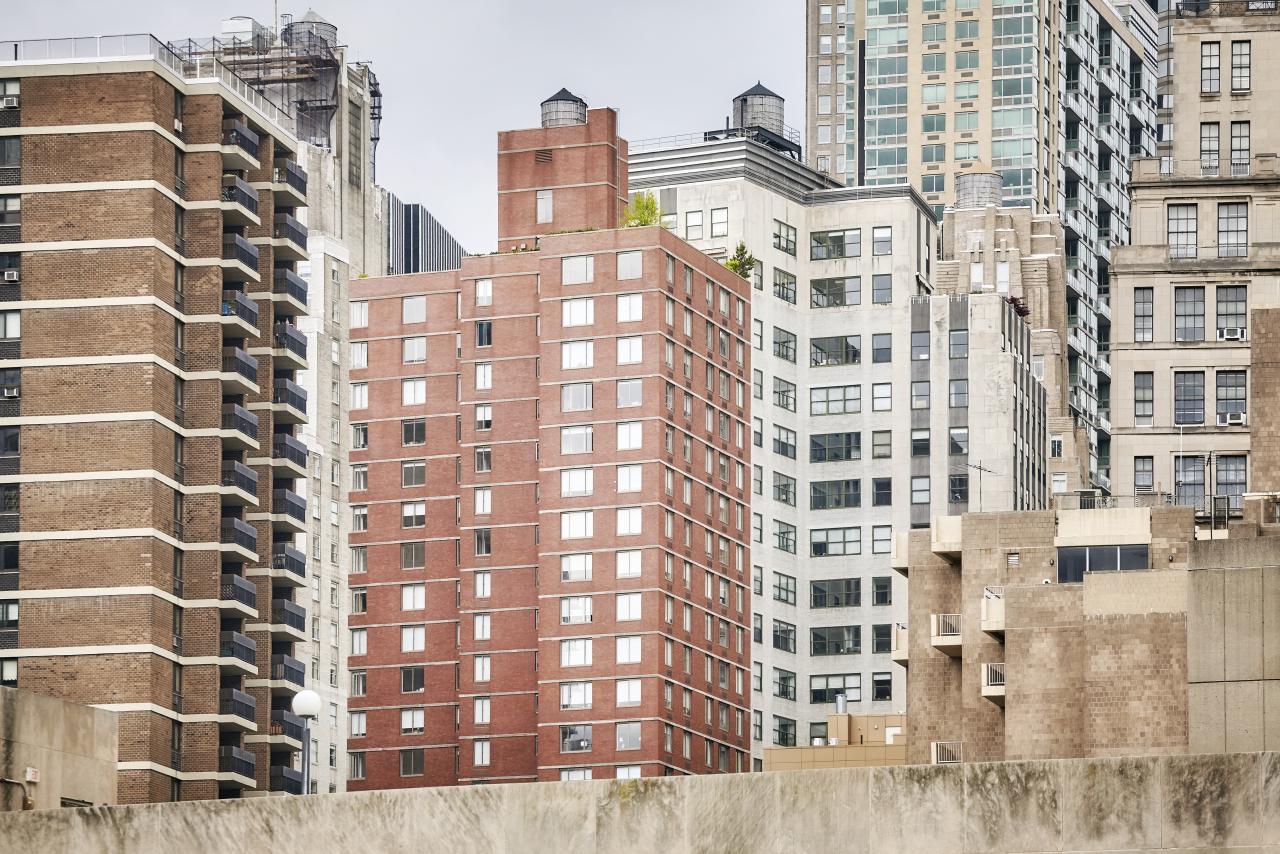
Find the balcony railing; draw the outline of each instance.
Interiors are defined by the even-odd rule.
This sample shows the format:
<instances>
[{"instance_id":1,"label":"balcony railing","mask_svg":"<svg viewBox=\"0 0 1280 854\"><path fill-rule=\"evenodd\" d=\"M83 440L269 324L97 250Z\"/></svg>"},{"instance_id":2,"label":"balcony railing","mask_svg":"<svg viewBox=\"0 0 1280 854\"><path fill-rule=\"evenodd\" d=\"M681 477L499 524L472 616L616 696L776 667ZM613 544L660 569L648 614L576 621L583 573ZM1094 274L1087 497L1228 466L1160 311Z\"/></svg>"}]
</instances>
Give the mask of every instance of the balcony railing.
<instances>
[{"instance_id":1,"label":"balcony railing","mask_svg":"<svg viewBox=\"0 0 1280 854\"><path fill-rule=\"evenodd\" d=\"M1001 687L1005 686L1005 664L1001 662L999 663L986 663L983 667L983 687Z\"/></svg>"},{"instance_id":2,"label":"balcony railing","mask_svg":"<svg viewBox=\"0 0 1280 854\"><path fill-rule=\"evenodd\" d=\"M221 483L223 487L237 488L252 495L256 494L258 479L257 473L250 467L238 461L232 460L223 460L221 466Z\"/></svg>"},{"instance_id":3,"label":"balcony railing","mask_svg":"<svg viewBox=\"0 0 1280 854\"><path fill-rule=\"evenodd\" d=\"M307 453L305 444L294 437L286 434L277 433L273 435L272 444L272 457L276 459L283 459L305 468L307 463Z\"/></svg>"},{"instance_id":4,"label":"balcony railing","mask_svg":"<svg viewBox=\"0 0 1280 854\"><path fill-rule=\"evenodd\" d=\"M243 407L236 404L223 404L221 408L221 429L238 431L253 439L258 437L258 417Z\"/></svg>"},{"instance_id":5,"label":"balcony railing","mask_svg":"<svg viewBox=\"0 0 1280 854\"><path fill-rule=\"evenodd\" d=\"M306 336L298 330L296 326L289 323L277 322L274 327L274 341L276 347L288 350L305 359L307 354L307 345Z\"/></svg>"},{"instance_id":6,"label":"balcony railing","mask_svg":"<svg viewBox=\"0 0 1280 854\"><path fill-rule=\"evenodd\" d=\"M305 632L306 628L306 608L286 599L272 599L270 624L287 626Z\"/></svg>"},{"instance_id":7,"label":"balcony railing","mask_svg":"<svg viewBox=\"0 0 1280 854\"><path fill-rule=\"evenodd\" d=\"M305 249L307 245L308 229L290 214L276 213L273 220L273 237L279 239L287 239Z\"/></svg>"},{"instance_id":8,"label":"balcony railing","mask_svg":"<svg viewBox=\"0 0 1280 854\"><path fill-rule=\"evenodd\" d=\"M305 279L290 270L283 268L275 268L273 275L273 293L289 296L305 305L308 299L308 285Z\"/></svg>"},{"instance_id":9,"label":"balcony railing","mask_svg":"<svg viewBox=\"0 0 1280 854\"><path fill-rule=\"evenodd\" d=\"M290 380L281 378L273 380L272 402L276 404L287 405L299 410L305 412L307 404L307 392L303 387Z\"/></svg>"},{"instance_id":10,"label":"balcony railing","mask_svg":"<svg viewBox=\"0 0 1280 854\"><path fill-rule=\"evenodd\" d=\"M247 182L237 176L223 174L221 188L221 198L223 202L235 203L246 209L255 215L258 213L258 198L257 191Z\"/></svg>"},{"instance_id":11,"label":"balcony railing","mask_svg":"<svg viewBox=\"0 0 1280 854\"><path fill-rule=\"evenodd\" d=\"M275 792L282 792L290 794L299 795L303 794L303 781L301 772L286 766L270 766L269 773L269 790Z\"/></svg>"},{"instance_id":12,"label":"balcony railing","mask_svg":"<svg viewBox=\"0 0 1280 854\"><path fill-rule=\"evenodd\" d=\"M1180 17L1239 17L1259 15L1273 15L1280 14L1280 4L1275 0L1219 0L1219 2L1208 2L1204 0L1190 0L1190 2L1178 2L1176 14Z\"/></svg>"},{"instance_id":13,"label":"balcony railing","mask_svg":"<svg viewBox=\"0 0 1280 854\"><path fill-rule=\"evenodd\" d=\"M256 327L259 316L259 310L256 302L241 291L228 289L222 291L221 316L235 316Z\"/></svg>"},{"instance_id":14,"label":"balcony railing","mask_svg":"<svg viewBox=\"0 0 1280 854\"><path fill-rule=\"evenodd\" d=\"M292 546L281 544L275 544L272 549L272 568L291 572L301 577L305 577L306 571L306 557L304 552Z\"/></svg>"},{"instance_id":15,"label":"balcony railing","mask_svg":"<svg viewBox=\"0 0 1280 854\"><path fill-rule=\"evenodd\" d=\"M1167 156L1159 157L1159 173L1161 177L1197 179L1207 177L1249 177L1258 171L1256 162L1248 154L1238 153L1226 157L1211 155L1192 160L1188 159L1177 159ZM1144 161L1139 161L1134 165L1143 164L1143 171L1147 171Z\"/></svg>"},{"instance_id":16,"label":"balcony railing","mask_svg":"<svg viewBox=\"0 0 1280 854\"><path fill-rule=\"evenodd\" d=\"M287 737L301 742L304 735L304 723L302 718L288 710L280 709L272 709L270 717L270 734Z\"/></svg>"},{"instance_id":17,"label":"balcony railing","mask_svg":"<svg viewBox=\"0 0 1280 854\"><path fill-rule=\"evenodd\" d=\"M1174 503L1172 494L1161 492L1133 495L1107 495L1091 492L1063 493L1052 496L1058 509L1103 509L1126 508L1148 508L1172 506Z\"/></svg>"},{"instance_id":18,"label":"balcony railing","mask_svg":"<svg viewBox=\"0 0 1280 854\"><path fill-rule=\"evenodd\" d=\"M936 622L935 637L957 637L961 634L962 618L962 614L934 614Z\"/></svg>"},{"instance_id":19,"label":"balcony railing","mask_svg":"<svg viewBox=\"0 0 1280 854\"><path fill-rule=\"evenodd\" d=\"M931 742L931 764L954 764L962 761L962 742L956 741L952 742Z\"/></svg>"},{"instance_id":20,"label":"balcony railing","mask_svg":"<svg viewBox=\"0 0 1280 854\"><path fill-rule=\"evenodd\" d=\"M241 149L254 159L258 158L260 141L259 136L243 123L235 120L230 120L223 123L222 145L227 146L233 146Z\"/></svg>"},{"instance_id":21,"label":"balcony railing","mask_svg":"<svg viewBox=\"0 0 1280 854\"><path fill-rule=\"evenodd\" d=\"M222 519L220 531L220 542L227 545L234 545L253 552L257 552L257 533L254 526L242 520L228 517Z\"/></svg>"},{"instance_id":22,"label":"balcony railing","mask_svg":"<svg viewBox=\"0 0 1280 854\"><path fill-rule=\"evenodd\" d=\"M256 584L240 576L232 574L221 574L220 579L219 598L223 601L234 601L256 609Z\"/></svg>"},{"instance_id":23,"label":"balcony railing","mask_svg":"<svg viewBox=\"0 0 1280 854\"><path fill-rule=\"evenodd\" d=\"M251 779L255 777L256 763L254 754L250 751L242 748L231 746L219 747L219 773L233 773Z\"/></svg>"},{"instance_id":24,"label":"balcony railing","mask_svg":"<svg viewBox=\"0 0 1280 854\"><path fill-rule=\"evenodd\" d=\"M222 259L227 260L238 261L253 270L257 270L259 259L259 252L256 246L240 235L224 233L222 243Z\"/></svg>"},{"instance_id":25,"label":"balcony railing","mask_svg":"<svg viewBox=\"0 0 1280 854\"><path fill-rule=\"evenodd\" d=\"M275 680L282 680L303 687L305 682L305 668L301 661L288 655L276 654L271 656L271 670L270 679Z\"/></svg>"},{"instance_id":26,"label":"balcony railing","mask_svg":"<svg viewBox=\"0 0 1280 854\"><path fill-rule=\"evenodd\" d=\"M295 161L278 159L274 162L273 173L273 182L286 184L298 191L301 195L306 196L308 175Z\"/></svg>"},{"instance_id":27,"label":"balcony railing","mask_svg":"<svg viewBox=\"0 0 1280 854\"><path fill-rule=\"evenodd\" d=\"M222 372L238 374L256 384L258 376L257 359L248 355L246 351L236 346L222 347Z\"/></svg>"},{"instance_id":28,"label":"balcony railing","mask_svg":"<svg viewBox=\"0 0 1280 854\"><path fill-rule=\"evenodd\" d=\"M278 515L285 515L305 523L307 506L306 499L291 490L285 489L272 489L272 512Z\"/></svg>"},{"instance_id":29,"label":"balcony railing","mask_svg":"<svg viewBox=\"0 0 1280 854\"><path fill-rule=\"evenodd\" d=\"M234 631L222 631L220 637L219 656L223 658L232 658L252 665L256 663L256 642L245 635Z\"/></svg>"},{"instance_id":30,"label":"balcony railing","mask_svg":"<svg viewBox=\"0 0 1280 854\"><path fill-rule=\"evenodd\" d=\"M236 689L224 688L219 691L219 714L239 717L251 721L255 720L256 706L256 700L253 695Z\"/></svg>"}]
</instances>

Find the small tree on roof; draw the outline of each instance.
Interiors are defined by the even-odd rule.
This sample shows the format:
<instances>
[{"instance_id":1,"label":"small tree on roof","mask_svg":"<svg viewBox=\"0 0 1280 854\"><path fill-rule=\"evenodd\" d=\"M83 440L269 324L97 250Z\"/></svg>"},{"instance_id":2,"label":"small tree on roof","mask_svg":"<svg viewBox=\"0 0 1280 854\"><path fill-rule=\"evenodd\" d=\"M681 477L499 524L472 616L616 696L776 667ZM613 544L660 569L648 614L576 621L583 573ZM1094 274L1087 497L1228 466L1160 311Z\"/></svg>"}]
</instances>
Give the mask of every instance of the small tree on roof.
<instances>
[{"instance_id":1,"label":"small tree on roof","mask_svg":"<svg viewBox=\"0 0 1280 854\"><path fill-rule=\"evenodd\" d=\"M758 260L748 251L744 242L739 242L732 257L725 262L726 267L744 279L749 280Z\"/></svg>"},{"instance_id":2,"label":"small tree on roof","mask_svg":"<svg viewBox=\"0 0 1280 854\"><path fill-rule=\"evenodd\" d=\"M661 220L661 212L656 198L651 192L640 192L635 195L628 205L624 213L622 227L626 228L659 225Z\"/></svg>"}]
</instances>

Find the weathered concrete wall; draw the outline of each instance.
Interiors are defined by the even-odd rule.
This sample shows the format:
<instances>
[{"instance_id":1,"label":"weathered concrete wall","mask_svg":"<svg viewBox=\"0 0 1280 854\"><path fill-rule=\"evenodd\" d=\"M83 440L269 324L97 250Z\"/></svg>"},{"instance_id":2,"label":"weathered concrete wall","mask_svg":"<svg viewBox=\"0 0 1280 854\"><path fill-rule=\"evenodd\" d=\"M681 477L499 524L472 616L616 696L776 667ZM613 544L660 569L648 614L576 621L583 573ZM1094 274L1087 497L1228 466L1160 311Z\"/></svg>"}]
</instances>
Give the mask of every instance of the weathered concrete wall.
<instances>
[{"instance_id":1,"label":"weathered concrete wall","mask_svg":"<svg viewBox=\"0 0 1280 854\"><path fill-rule=\"evenodd\" d=\"M426 789L32 812L0 819L0 851L130 854L219 854L266 851L471 852L661 852L671 854L699 852L839 852L843 854L958 854L962 852L1148 852L1160 850L1280 851L1280 753L1252 753L829 770L616 781Z\"/></svg>"},{"instance_id":2,"label":"weathered concrete wall","mask_svg":"<svg viewBox=\"0 0 1280 854\"><path fill-rule=\"evenodd\" d=\"M0 778L23 781L26 768L36 768L41 781L27 787L37 810L58 808L63 797L93 804L113 804L117 802L117 757L118 723L114 712L68 702L8 687L0 687ZM0 784L0 827L7 820L5 810L21 810L23 791L18 786ZM8 847L0 844L0 852Z\"/></svg>"}]
</instances>

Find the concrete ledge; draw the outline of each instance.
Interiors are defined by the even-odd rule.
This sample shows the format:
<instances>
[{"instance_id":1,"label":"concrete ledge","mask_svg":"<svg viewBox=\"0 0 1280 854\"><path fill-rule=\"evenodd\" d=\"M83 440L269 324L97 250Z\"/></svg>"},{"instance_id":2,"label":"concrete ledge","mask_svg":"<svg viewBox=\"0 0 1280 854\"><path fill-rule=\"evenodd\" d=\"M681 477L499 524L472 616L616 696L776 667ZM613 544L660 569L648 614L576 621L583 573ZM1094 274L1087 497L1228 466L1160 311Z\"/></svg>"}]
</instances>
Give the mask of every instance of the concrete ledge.
<instances>
[{"instance_id":1,"label":"concrete ledge","mask_svg":"<svg viewBox=\"0 0 1280 854\"><path fill-rule=\"evenodd\" d=\"M1275 851L1280 844L1280 753L1234 754L885 767L609 781L481 786L13 813L0 820L0 850L34 853L88 851L110 854L225 854L230 851L253 851L502 852L685 852L889 854L995 852Z\"/></svg>"}]
</instances>

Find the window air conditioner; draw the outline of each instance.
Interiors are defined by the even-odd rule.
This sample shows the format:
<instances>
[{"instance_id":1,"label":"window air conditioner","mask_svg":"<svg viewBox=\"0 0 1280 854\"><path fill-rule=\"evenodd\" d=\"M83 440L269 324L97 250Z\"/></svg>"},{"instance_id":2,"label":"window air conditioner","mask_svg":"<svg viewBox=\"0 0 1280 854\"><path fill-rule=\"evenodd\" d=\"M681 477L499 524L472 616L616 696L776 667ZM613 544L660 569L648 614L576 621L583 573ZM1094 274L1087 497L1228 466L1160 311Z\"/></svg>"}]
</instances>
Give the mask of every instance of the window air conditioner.
<instances>
[{"instance_id":1,"label":"window air conditioner","mask_svg":"<svg viewBox=\"0 0 1280 854\"><path fill-rule=\"evenodd\" d=\"M3 275L3 280L6 282L20 282L20 271L16 269L5 269Z\"/></svg>"},{"instance_id":2,"label":"window air conditioner","mask_svg":"<svg viewBox=\"0 0 1280 854\"><path fill-rule=\"evenodd\" d=\"M1230 426L1244 426L1247 420L1246 413L1241 412L1226 413L1226 423Z\"/></svg>"},{"instance_id":3,"label":"window air conditioner","mask_svg":"<svg viewBox=\"0 0 1280 854\"><path fill-rule=\"evenodd\" d=\"M7 399L12 398L20 398L20 389L15 386L7 386L5 387L0 387L0 396Z\"/></svg>"},{"instance_id":4,"label":"window air conditioner","mask_svg":"<svg viewBox=\"0 0 1280 854\"><path fill-rule=\"evenodd\" d=\"M0 108L7 109L15 109L19 108L20 101L18 96L8 96L0 100Z\"/></svg>"},{"instance_id":5,"label":"window air conditioner","mask_svg":"<svg viewBox=\"0 0 1280 854\"><path fill-rule=\"evenodd\" d=\"M1245 339L1245 328L1241 327L1224 327L1217 330L1218 340L1223 341L1241 341Z\"/></svg>"},{"instance_id":6,"label":"window air conditioner","mask_svg":"<svg viewBox=\"0 0 1280 854\"><path fill-rule=\"evenodd\" d=\"M182 121L176 118L175 117L173 127L174 125L174 131L180 134L184 132L184 127Z\"/></svg>"}]
</instances>

